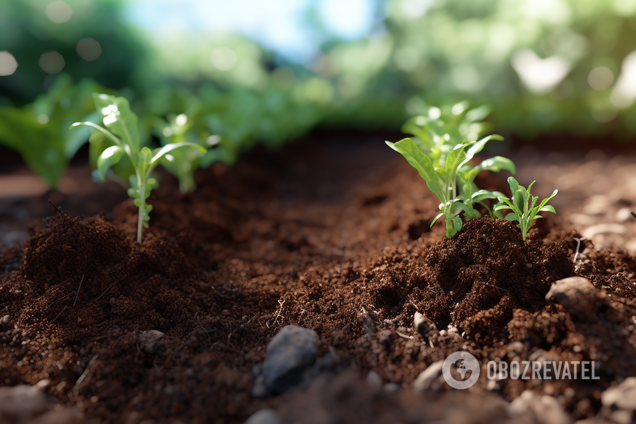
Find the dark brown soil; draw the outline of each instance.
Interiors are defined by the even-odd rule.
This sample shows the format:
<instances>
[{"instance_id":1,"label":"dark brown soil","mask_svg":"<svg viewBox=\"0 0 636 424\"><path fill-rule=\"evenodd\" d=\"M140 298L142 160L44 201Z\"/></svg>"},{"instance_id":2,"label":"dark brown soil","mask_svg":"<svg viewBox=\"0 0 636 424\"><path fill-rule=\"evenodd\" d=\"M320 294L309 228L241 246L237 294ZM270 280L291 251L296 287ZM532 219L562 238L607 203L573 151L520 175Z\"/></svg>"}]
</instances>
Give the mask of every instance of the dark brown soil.
<instances>
[{"instance_id":1,"label":"dark brown soil","mask_svg":"<svg viewBox=\"0 0 636 424\"><path fill-rule=\"evenodd\" d=\"M197 175L198 192L181 196L169 177L149 201L154 207L142 246L135 243L136 211L129 199L110 212L85 219L60 214L40 221L22 247L4 248L0 253L0 317L9 315L9 322L0 325L0 385L34 384L48 378L46 393L103 422L240 423L263 406L277 409L285 422L415 422L419 419L444 419L443 410L464 401L470 413L457 412L465 422L504 422L499 398L511 401L526 389L555 396L575 420L594 416L600 408L600 393L616 381L636 374L634 257L619 250L596 251L588 240L575 268L576 233L546 219L539 222L525 243L514 223L486 218L469 221L455 239L444 239L441 224L428 229L438 205L415 171L377 140L366 143L323 142L292 145L277 154L261 152L247 156L231 169L219 164ZM458 350L468 350L480 360L524 360L535 354L559 360L595 360L599 365L600 381L509 381L494 395L488 393L484 378L470 392L420 395L404 390L394 396L376 392L360 381L372 369L384 380L405 388L429 365ZM314 329L320 337L320 356L335 352L341 363L308 388L265 400L252 399L253 368L264 360L267 342L288 323ZM605 294L588 318L575 317L545 296L554 281L574 275L584 276ZM147 330L159 330L166 335L153 349L143 349L138 334ZM421 336L413 327L414 312L421 312L432 325L428 334ZM480 185L502 187L501 178L485 175ZM321 421L310 412L327 408L333 421Z\"/></svg>"}]
</instances>

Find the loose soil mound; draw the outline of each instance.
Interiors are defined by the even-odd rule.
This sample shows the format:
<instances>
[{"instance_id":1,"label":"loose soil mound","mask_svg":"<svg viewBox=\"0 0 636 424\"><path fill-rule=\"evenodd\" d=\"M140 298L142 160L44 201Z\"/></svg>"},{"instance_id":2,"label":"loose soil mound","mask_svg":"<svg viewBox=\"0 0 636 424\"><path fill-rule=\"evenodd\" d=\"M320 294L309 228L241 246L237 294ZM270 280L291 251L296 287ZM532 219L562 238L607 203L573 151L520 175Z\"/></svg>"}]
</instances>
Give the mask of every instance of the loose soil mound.
<instances>
[{"instance_id":1,"label":"loose soil mound","mask_svg":"<svg viewBox=\"0 0 636 424\"><path fill-rule=\"evenodd\" d=\"M149 201L155 208L143 245L135 243L136 211L130 200L118 206L109 220L102 216L83 220L59 215L41 224L21 250L3 250L0 261L6 271L0 281L0 316L10 317L0 322L0 385L33 384L48 378L47 393L87 414L109 422L139 423L145 419L168 423L242 422L253 412L267 405L279 409L287 423L298 417L317 416L328 406L332 419L351 422L351 410L380 399L369 418L385 423L425 409L420 406L436 402L435 396L380 395L351 377L331 377L308 392L292 393L265 400L252 399L253 367L264 360L267 343L284 325L295 324L314 329L320 337L320 355L333 350L355 377L373 370L397 387L410 385L422 370L457 350L468 350L480 360L526 360L530 357L559 360L595 360L599 365L600 381L506 381L493 390L509 402L526 389L555 396L575 419L593 416L600 409L600 393L617 380L636 373L634 284L635 260L620 251L595 251L590 243L573 266L576 233L545 225L536 228L527 244L512 223L484 218L468 222L455 239L443 240L443 227L427 228L437 203L416 173L399 160L386 166L385 149L335 143L290 147L278 155L249 155L231 170L219 165L197 176L201 191L182 197L169 180ZM599 297L596 316L575 317L545 295L554 281L574 274L588 278L606 297ZM138 334L151 329L166 333L154 346L145 346ZM484 401L483 423L502 415L499 403ZM423 336L413 328L414 313L421 312L430 325ZM488 392L485 378L474 389L480 397ZM432 406L422 417L442 419ZM457 397L443 395L444 405L452 405Z\"/></svg>"}]
</instances>

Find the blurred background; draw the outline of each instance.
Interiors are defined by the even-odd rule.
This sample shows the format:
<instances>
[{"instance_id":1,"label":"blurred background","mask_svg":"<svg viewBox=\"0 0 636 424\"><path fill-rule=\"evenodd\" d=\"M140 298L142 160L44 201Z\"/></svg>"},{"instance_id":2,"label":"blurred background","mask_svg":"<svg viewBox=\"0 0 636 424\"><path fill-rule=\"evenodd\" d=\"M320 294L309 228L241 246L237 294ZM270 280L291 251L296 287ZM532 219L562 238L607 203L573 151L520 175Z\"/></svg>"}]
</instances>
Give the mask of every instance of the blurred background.
<instances>
[{"instance_id":1,"label":"blurred background","mask_svg":"<svg viewBox=\"0 0 636 424\"><path fill-rule=\"evenodd\" d=\"M90 93L100 91L126 96L139 117L144 142L167 143L180 136L214 148L199 164L204 167L216 161L234 162L239 153L261 143L273 149L315 128L397 131L408 117L427 113L432 106L451 105L466 99L472 105L488 104L491 110L488 120L499 133L533 141L542 136L607 137L626 142L636 135L636 0L275 0L264 2L257 0L15 0L0 2L0 143L17 153L53 188L71 159L88 139L88 131L68 132L70 122L95 118Z\"/></svg>"},{"instance_id":2,"label":"blurred background","mask_svg":"<svg viewBox=\"0 0 636 424\"><path fill-rule=\"evenodd\" d=\"M385 135L395 142L406 120L415 116L438 117L443 114L487 105L486 122L480 128L502 134L515 148L507 154L517 163L519 180L526 184L537 178L537 194L548 195L556 186L562 191L554 202L561 216L583 229L617 221L622 245L632 240L631 251L636 252L636 243L622 224L631 219L630 209L636 202L636 166L630 152L636 132L636 0L184 0L12 0L0 2L0 228L6 244L23 240L28 219L51 214L48 198L70 211L92 214L109 210L127 197L116 181L125 186L131 163L120 162L105 185L92 184L89 171L108 144L95 138L88 148L89 129L68 130L70 123L85 120L99 122L91 95L98 91L126 97L139 118L141 142L152 147L183 141L199 143L208 150L204 156L185 157L189 152L175 153L175 162L162 165L175 176L182 193L195 190L194 171L220 161L231 166L241 154L259 145L274 150L313 131L314 138L345 143L362 134L373 134L373 144L388 161L398 157L381 142ZM26 202L25 196L38 196L38 202Z\"/></svg>"}]
</instances>

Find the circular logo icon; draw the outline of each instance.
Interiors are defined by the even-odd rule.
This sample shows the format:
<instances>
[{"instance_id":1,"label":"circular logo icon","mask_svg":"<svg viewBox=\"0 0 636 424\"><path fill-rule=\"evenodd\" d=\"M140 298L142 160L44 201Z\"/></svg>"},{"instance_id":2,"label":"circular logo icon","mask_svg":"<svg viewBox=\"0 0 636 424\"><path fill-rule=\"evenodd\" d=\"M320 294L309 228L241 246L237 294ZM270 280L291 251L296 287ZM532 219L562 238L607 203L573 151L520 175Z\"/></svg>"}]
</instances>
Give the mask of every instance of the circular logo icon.
<instances>
[{"instance_id":1,"label":"circular logo icon","mask_svg":"<svg viewBox=\"0 0 636 424\"><path fill-rule=\"evenodd\" d=\"M458 351L453 353L446 358L443 364L442 371L445 382L454 388L461 390L471 388L476 382L480 375L480 367L476 358L470 353L462 351Z\"/></svg>"}]
</instances>

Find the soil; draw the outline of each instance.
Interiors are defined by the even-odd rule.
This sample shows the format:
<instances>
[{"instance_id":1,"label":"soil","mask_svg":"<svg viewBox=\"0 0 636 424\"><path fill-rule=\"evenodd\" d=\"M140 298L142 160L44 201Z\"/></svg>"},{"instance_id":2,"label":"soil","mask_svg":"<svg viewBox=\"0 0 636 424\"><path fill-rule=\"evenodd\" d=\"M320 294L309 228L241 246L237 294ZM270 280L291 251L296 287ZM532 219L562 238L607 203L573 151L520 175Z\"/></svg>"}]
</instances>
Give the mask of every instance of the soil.
<instances>
[{"instance_id":1,"label":"soil","mask_svg":"<svg viewBox=\"0 0 636 424\"><path fill-rule=\"evenodd\" d=\"M636 227L620 216L636 199L630 183L633 158L593 152L551 156L527 149L511 153L519 168L518 180L525 185L536 177L538 194L547 195L555 187L562 189L553 203L560 214L538 221L525 243L514 223L482 217L466 223L455 239L445 239L442 224L429 227L438 205L415 170L382 143L384 137L367 136L354 139L306 140L274 153L259 151L244 156L232 169L220 163L196 175L198 191L182 196L174 179L167 175L149 201L154 207L142 245L135 243L137 211L112 185L107 189L89 183L86 168L71 170L96 203L83 206L80 194L49 193L33 199L2 200L25 211L17 218L7 212L0 224L24 232L26 217L52 215L30 225L28 241L0 249L0 317L9 316L0 322L0 386L44 383L49 398L79 411L86 419L112 423L239 423L264 406L276 409L284 422L416 422L445 419L451 422L506 422L504 403L516 399L525 389L554 396L573 419L593 418L601 408L601 392L636 372L636 262L629 246ZM470 390L460 392L443 385L422 395L407 389L424 369L458 350L469 351L482 363L489 360L520 361L532 357L553 360L594 360L600 380L508 380L493 390L483 378ZM256 368L263 362L268 341L289 323L313 329L320 335L320 357L330 354L337 364L309 375L297 391L261 400L250 396ZM588 278L602 294L587 316L573 315L546 295L554 281L577 275ZM479 187L506 191L505 176L487 174L479 177ZM363 379L372 369L395 391L378 391ZM154 329L166 334L153 347L144 346L139 333ZM412 326L416 311L424 315L428 328L422 335ZM54 194L65 212L57 213L46 201ZM609 222L625 230L603 231L591 228ZM608 186L586 184L587 177L604 180ZM590 186L600 190L591 203ZM620 195L606 188L625 186ZM578 249L576 239L590 234ZM590 170L609 173L589 177Z\"/></svg>"}]
</instances>

